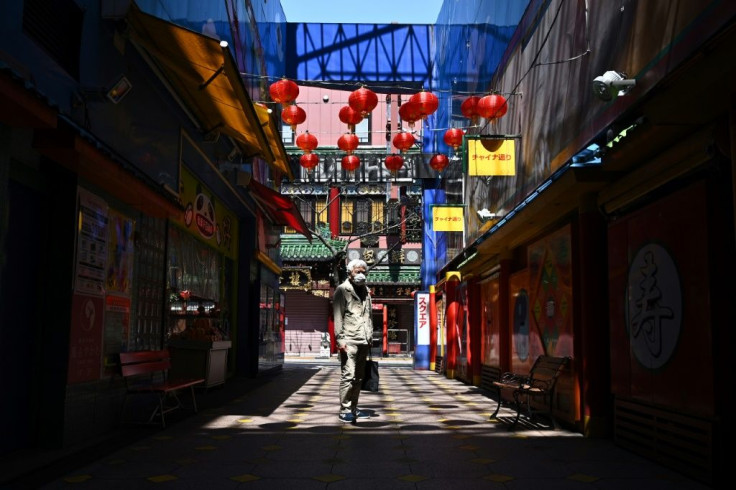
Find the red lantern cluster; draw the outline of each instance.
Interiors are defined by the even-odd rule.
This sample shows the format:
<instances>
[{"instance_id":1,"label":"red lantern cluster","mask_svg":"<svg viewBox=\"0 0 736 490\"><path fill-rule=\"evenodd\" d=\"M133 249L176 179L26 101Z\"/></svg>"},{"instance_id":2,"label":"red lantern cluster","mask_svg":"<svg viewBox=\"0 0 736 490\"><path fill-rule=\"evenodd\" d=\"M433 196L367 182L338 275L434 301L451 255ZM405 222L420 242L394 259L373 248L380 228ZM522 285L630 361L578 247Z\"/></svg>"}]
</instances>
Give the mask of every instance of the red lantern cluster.
<instances>
[{"instance_id":1,"label":"red lantern cluster","mask_svg":"<svg viewBox=\"0 0 736 490\"><path fill-rule=\"evenodd\" d=\"M360 113L349 106L345 106L340 109L338 114L340 121L348 125L348 127L351 132L355 130L355 126L362 121L363 117Z\"/></svg>"},{"instance_id":2,"label":"red lantern cluster","mask_svg":"<svg viewBox=\"0 0 736 490\"><path fill-rule=\"evenodd\" d=\"M343 170L348 171L353 171L357 169L360 165L360 159L355 155L350 154L343 157L341 161L341 166Z\"/></svg>"},{"instance_id":3,"label":"red lantern cluster","mask_svg":"<svg viewBox=\"0 0 736 490\"><path fill-rule=\"evenodd\" d=\"M308 170L308 171L313 169L317 166L319 162L319 158L317 154L313 153L304 153L300 158L300 165L304 168Z\"/></svg>"},{"instance_id":4,"label":"red lantern cluster","mask_svg":"<svg viewBox=\"0 0 736 490\"><path fill-rule=\"evenodd\" d=\"M456 150L462 145L464 133L463 129L457 128L450 128L445 132L444 137L444 142L449 146Z\"/></svg>"},{"instance_id":5,"label":"red lantern cluster","mask_svg":"<svg viewBox=\"0 0 736 490\"><path fill-rule=\"evenodd\" d=\"M337 145L340 149L344 151L349 155L358 147L359 143L359 138L353 133L347 133L342 135L338 138Z\"/></svg>"},{"instance_id":6,"label":"red lantern cluster","mask_svg":"<svg viewBox=\"0 0 736 490\"><path fill-rule=\"evenodd\" d=\"M284 107L282 114L282 121L287 124L291 127L292 131L296 131L296 126L305 122L306 118L306 112L300 107L295 104Z\"/></svg>"},{"instance_id":7,"label":"red lantern cluster","mask_svg":"<svg viewBox=\"0 0 736 490\"><path fill-rule=\"evenodd\" d=\"M307 130L296 138L296 145L306 153L309 153L318 147L318 139Z\"/></svg>"},{"instance_id":8,"label":"red lantern cluster","mask_svg":"<svg viewBox=\"0 0 736 490\"><path fill-rule=\"evenodd\" d=\"M449 160L447 156L443 154L435 154L430 160L430 165L435 171L442 172L449 164Z\"/></svg>"},{"instance_id":9,"label":"red lantern cluster","mask_svg":"<svg viewBox=\"0 0 736 490\"><path fill-rule=\"evenodd\" d=\"M385 166L390 172L395 173L402 168L404 162L403 158L399 155L395 154L391 154L386 157L385 162Z\"/></svg>"},{"instance_id":10,"label":"red lantern cluster","mask_svg":"<svg viewBox=\"0 0 736 490\"><path fill-rule=\"evenodd\" d=\"M283 104L289 104L295 100L299 94L299 86L294 82L283 77L281 80L270 85L269 89L269 93L273 101Z\"/></svg>"},{"instance_id":11,"label":"red lantern cluster","mask_svg":"<svg viewBox=\"0 0 736 490\"><path fill-rule=\"evenodd\" d=\"M415 143L415 138L411 133L405 132L400 132L394 136L393 141L392 139L393 146L397 148L401 152L409 150Z\"/></svg>"},{"instance_id":12,"label":"red lantern cluster","mask_svg":"<svg viewBox=\"0 0 736 490\"><path fill-rule=\"evenodd\" d=\"M349 107L361 115L361 118L366 116L378 105L378 96L372 91L362 86L361 88L351 93L348 99Z\"/></svg>"},{"instance_id":13,"label":"red lantern cluster","mask_svg":"<svg viewBox=\"0 0 736 490\"><path fill-rule=\"evenodd\" d=\"M477 111L480 116L486 119L492 120L493 119L499 118L506 114L508 107L507 101L503 96L496 94L491 94L480 99L477 104Z\"/></svg>"}]
</instances>

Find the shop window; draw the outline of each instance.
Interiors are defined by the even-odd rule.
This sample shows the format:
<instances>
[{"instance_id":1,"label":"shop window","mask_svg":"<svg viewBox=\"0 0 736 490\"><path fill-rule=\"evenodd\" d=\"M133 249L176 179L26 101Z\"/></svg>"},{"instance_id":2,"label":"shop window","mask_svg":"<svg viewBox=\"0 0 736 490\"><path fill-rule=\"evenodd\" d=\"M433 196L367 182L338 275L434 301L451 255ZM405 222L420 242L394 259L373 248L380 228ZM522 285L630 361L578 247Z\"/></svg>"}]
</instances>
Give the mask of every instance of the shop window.
<instances>
[{"instance_id":1,"label":"shop window","mask_svg":"<svg viewBox=\"0 0 736 490\"><path fill-rule=\"evenodd\" d=\"M366 233L374 233L383 234L384 222L384 203L382 199L372 199L364 197L355 199L344 199L341 205L341 234L357 234L362 235Z\"/></svg>"}]
</instances>

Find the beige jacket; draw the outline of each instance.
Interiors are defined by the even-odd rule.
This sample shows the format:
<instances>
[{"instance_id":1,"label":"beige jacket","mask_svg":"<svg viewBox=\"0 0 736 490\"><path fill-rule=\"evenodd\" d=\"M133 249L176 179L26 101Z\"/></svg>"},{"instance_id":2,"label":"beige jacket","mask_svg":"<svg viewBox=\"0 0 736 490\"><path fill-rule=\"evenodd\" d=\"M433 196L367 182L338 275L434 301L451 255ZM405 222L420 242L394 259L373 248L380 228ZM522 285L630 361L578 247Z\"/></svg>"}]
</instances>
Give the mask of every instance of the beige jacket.
<instances>
[{"instance_id":1,"label":"beige jacket","mask_svg":"<svg viewBox=\"0 0 736 490\"><path fill-rule=\"evenodd\" d=\"M372 301L369 291L366 297L365 301L361 301L352 284L348 278L336 288L333 305L335 338L337 345L342 346L349 344L357 345L364 344L371 345L373 336L372 313Z\"/></svg>"}]
</instances>

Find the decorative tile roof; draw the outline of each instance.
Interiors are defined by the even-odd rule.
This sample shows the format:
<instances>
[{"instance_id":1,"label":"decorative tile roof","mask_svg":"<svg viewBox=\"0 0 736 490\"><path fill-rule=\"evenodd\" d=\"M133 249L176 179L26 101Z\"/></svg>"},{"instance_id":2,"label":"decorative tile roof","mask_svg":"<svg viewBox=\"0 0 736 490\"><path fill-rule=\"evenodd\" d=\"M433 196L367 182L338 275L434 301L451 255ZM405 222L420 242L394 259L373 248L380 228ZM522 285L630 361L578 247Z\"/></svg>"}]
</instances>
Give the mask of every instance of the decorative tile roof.
<instances>
[{"instance_id":1,"label":"decorative tile roof","mask_svg":"<svg viewBox=\"0 0 736 490\"><path fill-rule=\"evenodd\" d=\"M334 256L327 246L318 239L313 239L311 245L306 238L300 235L282 235L280 248L282 260L285 266L290 262L304 262L308 261L321 262L330 262ZM372 285L404 285L418 286L421 282L420 265L392 265L388 266L382 265L370 270L367 276L367 284ZM336 250L342 250L345 245L345 241L326 239Z\"/></svg>"},{"instance_id":2,"label":"decorative tile roof","mask_svg":"<svg viewBox=\"0 0 736 490\"><path fill-rule=\"evenodd\" d=\"M403 265L398 267L393 267L386 269L374 269L370 271L367 276L367 284L372 286L375 285L404 285L419 286L421 282L420 266L411 266Z\"/></svg>"},{"instance_id":3,"label":"decorative tile roof","mask_svg":"<svg viewBox=\"0 0 736 490\"><path fill-rule=\"evenodd\" d=\"M296 235L292 236L282 234L280 247L281 257L283 262L290 262L309 261L324 262L331 261L334 256L333 252L315 235L311 244L305 237ZM342 250L345 246L345 242L340 240L334 240L327 238L326 241L332 245L335 250Z\"/></svg>"}]
</instances>

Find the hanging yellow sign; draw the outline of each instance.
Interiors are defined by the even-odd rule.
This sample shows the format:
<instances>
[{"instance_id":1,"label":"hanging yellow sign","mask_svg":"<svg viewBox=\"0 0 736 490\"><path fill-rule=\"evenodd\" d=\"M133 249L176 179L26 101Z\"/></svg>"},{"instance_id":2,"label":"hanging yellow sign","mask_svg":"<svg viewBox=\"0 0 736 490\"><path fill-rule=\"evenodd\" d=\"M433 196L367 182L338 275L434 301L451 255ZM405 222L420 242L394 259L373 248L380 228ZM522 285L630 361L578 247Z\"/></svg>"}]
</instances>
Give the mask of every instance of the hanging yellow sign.
<instances>
[{"instance_id":1,"label":"hanging yellow sign","mask_svg":"<svg viewBox=\"0 0 736 490\"><path fill-rule=\"evenodd\" d=\"M488 138L467 139L467 149L466 153L468 172L469 176L511 176L515 175L516 160L515 155L515 139Z\"/></svg>"},{"instance_id":2,"label":"hanging yellow sign","mask_svg":"<svg viewBox=\"0 0 736 490\"><path fill-rule=\"evenodd\" d=\"M433 231L443 231L464 232L464 206L454 206L437 205L432 206L433 212Z\"/></svg>"}]
</instances>

